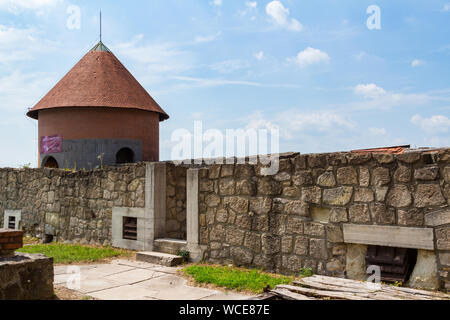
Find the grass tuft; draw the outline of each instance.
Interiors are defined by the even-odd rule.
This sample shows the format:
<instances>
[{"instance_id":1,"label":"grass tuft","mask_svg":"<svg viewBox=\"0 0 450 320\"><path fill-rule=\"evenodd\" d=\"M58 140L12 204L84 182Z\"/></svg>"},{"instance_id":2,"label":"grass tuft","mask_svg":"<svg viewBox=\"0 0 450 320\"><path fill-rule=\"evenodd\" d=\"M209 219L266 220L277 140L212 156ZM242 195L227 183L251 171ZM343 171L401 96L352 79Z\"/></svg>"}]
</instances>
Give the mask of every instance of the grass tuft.
<instances>
[{"instance_id":1,"label":"grass tuft","mask_svg":"<svg viewBox=\"0 0 450 320\"><path fill-rule=\"evenodd\" d=\"M81 262L95 262L115 257L124 256L130 256L132 252L124 250L116 249L108 247L99 247L53 243L54 244L42 244L25 246L25 247L16 251L18 252L36 254L43 254L54 259L54 263L59 264L67 264Z\"/></svg>"},{"instance_id":2,"label":"grass tuft","mask_svg":"<svg viewBox=\"0 0 450 320\"><path fill-rule=\"evenodd\" d=\"M193 265L183 269L183 272L187 275L191 276L197 283L204 284L211 284L232 290L241 291L250 291L254 293L262 293L266 288L270 287L271 289L280 284L290 284L294 279L294 277L290 277L266 273L259 270L250 270L233 267L200 265Z\"/></svg>"}]
</instances>

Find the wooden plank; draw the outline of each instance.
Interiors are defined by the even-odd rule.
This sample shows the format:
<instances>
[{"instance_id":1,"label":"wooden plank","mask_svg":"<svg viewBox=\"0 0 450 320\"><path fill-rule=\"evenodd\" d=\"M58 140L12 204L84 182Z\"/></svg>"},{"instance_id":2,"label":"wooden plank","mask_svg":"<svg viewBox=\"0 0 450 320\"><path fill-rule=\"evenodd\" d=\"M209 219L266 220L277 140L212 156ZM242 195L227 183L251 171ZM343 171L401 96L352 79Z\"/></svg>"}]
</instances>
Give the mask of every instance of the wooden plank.
<instances>
[{"instance_id":1,"label":"wooden plank","mask_svg":"<svg viewBox=\"0 0 450 320\"><path fill-rule=\"evenodd\" d=\"M361 296L356 294L331 291L318 290L301 287L296 286L284 285L280 285L275 288L275 290L280 289L285 289L302 295L311 296L319 298L331 298L343 300L373 300L368 297Z\"/></svg>"},{"instance_id":2,"label":"wooden plank","mask_svg":"<svg viewBox=\"0 0 450 320\"><path fill-rule=\"evenodd\" d=\"M369 288L365 287L357 287L359 288L342 286L340 285L326 284L312 280L305 279L301 279L301 280L295 282L295 284L305 286L309 288L321 290L325 290L342 292L355 293L366 293L366 294L370 293L370 292Z\"/></svg>"},{"instance_id":3,"label":"wooden plank","mask_svg":"<svg viewBox=\"0 0 450 320\"><path fill-rule=\"evenodd\" d=\"M399 287L385 286L388 288L383 288L386 290L400 292L404 294L410 294L416 296L420 296L431 299L437 299L442 300L442 299L446 300L450 300L450 295L444 293L432 291L420 290L411 288Z\"/></svg>"},{"instance_id":4,"label":"wooden plank","mask_svg":"<svg viewBox=\"0 0 450 320\"><path fill-rule=\"evenodd\" d=\"M252 301L260 301L273 300L277 295L271 292L266 292L262 294L260 294L260 295L248 298L247 300Z\"/></svg>"},{"instance_id":5,"label":"wooden plank","mask_svg":"<svg viewBox=\"0 0 450 320\"><path fill-rule=\"evenodd\" d=\"M394 247L430 250L434 250L434 234L432 228L412 228L408 227L364 225L344 224L344 242L346 243L372 245Z\"/></svg>"},{"instance_id":6,"label":"wooden plank","mask_svg":"<svg viewBox=\"0 0 450 320\"><path fill-rule=\"evenodd\" d=\"M274 294L284 299L285 300L316 300L316 299L309 297L306 296L301 294L295 293L289 290L280 288L270 291Z\"/></svg>"},{"instance_id":7,"label":"wooden plank","mask_svg":"<svg viewBox=\"0 0 450 320\"><path fill-rule=\"evenodd\" d=\"M450 300L450 295L438 292L413 289L412 288L396 287L382 284L380 290L374 291L369 288L365 282L346 279L321 276L315 275L315 276L299 279L293 283L296 284L313 288L325 290L361 293L375 293L390 296L393 298L403 299L426 300L441 300L443 299Z\"/></svg>"},{"instance_id":8,"label":"wooden plank","mask_svg":"<svg viewBox=\"0 0 450 320\"><path fill-rule=\"evenodd\" d=\"M292 291L298 293L310 296L325 298L339 299L350 300L424 300L407 295L395 295L397 294L381 291L360 293L321 290L302 287L292 286L287 286L283 285L278 287L284 288Z\"/></svg>"}]
</instances>

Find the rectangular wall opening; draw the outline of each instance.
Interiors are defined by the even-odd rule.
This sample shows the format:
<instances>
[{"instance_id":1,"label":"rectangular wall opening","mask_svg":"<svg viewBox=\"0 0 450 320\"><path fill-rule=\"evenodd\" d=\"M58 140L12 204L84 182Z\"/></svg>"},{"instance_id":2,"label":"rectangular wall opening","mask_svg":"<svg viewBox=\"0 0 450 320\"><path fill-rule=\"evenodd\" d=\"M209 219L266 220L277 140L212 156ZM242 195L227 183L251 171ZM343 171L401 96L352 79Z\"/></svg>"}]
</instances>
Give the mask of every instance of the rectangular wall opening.
<instances>
[{"instance_id":1,"label":"rectangular wall opening","mask_svg":"<svg viewBox=\"0 0 450 320\"><path fill-rule=\"evenodd\" d=\"M16 228L16 217L12 216L11 215L8 219L8 229L12 229L15 230Z\"/></svg>"},{"instance_id":2,"label":"rectangular wall opening","mask_svg":"<svg viewBox=\"0 0 450 320\"><path fill-rule=\"evenodd\" d=\"M414 249L399 248L378 246L369 246L366 256L366 266L379 266L381 270L381 281L386 282L397 282L406 283L409 279L414 269L417 260L418 250Z\"/></svg>"},{"instance_id":3,"label":"rectangular wall opening","mask_svg":"<svg viewBox=\"0 0 450 320\"><path fill-rule=\"evenodd\" d=\"M138 237L137 228L137 218L127 217L123 217L123 239L137 241Z\"/></svg>"}]
</instances>

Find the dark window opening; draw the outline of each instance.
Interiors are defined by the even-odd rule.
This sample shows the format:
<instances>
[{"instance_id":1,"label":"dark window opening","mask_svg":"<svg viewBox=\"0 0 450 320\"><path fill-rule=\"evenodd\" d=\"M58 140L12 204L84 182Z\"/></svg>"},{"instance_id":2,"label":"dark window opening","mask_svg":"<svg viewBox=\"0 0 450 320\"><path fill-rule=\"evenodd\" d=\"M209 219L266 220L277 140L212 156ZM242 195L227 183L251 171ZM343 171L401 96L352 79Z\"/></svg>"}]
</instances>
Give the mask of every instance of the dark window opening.
<instances>
[{"instance_id":1,"label":"dark window opening","mask_svg":"<svg viewBox=\"0 0 450 320\"><path fill-rule=\"evenodd\" d=\"M16 229L16 218L11 216L8 219L8 228L11 229Z\"/></svg>"},{"instance_id":2,"label":"dark window opening","mask_svg":"<svg viewBox=\"0 0 450 320\"><path fill-rule=\"evenodd\" d=\"M132 240L136 241L137 239L137 218L133 218L125 217L123 219L123 239Z\"/></svg>"},{"instance_id":3,"label":"dark window opening","mask_svg":"<svg viewBox=\"0 0 450 320\"><path fill-rule=\"evenodd\" d=\"M134 163L135 157L134 153L131 149L127 148L122 148L124 149L119 150L117 154L116 155L116 164L125 164Z\"/></svg>"},{"instance_id":4,"label":"dark window opening","mask_svg":"<svg viewBox=\"0 0 450 320\"><path fill-rule=\"evenodd\" d=\"M386 282L400 282L404 283L408 281L413 271L416 264L418 252L416 249L397 248L376 246L369 246L366 258L367 266L373 265L381 267L381 281Z\"/></svg>"},{"instance_id":5,"label":"dark window opening","mask_svg":"<svg viewBox=\"0 0 450 320\"><path fill-rule=\"evenodd\" d=\"M45 234L44 239L44 244L49 244L53 242L54 237L53 235Z\"/></svg>"},{"instance_id":6,"label":"dark window opening","mask_svg":"<svg viewBox=\"0 0 450 320\"><path fill-rule=\"evenodd\" d=\"M45 161L43 167L46 168L54 169L58 169L59 167L58 163L55 158L51 157L48 157Z\"/></svg>"},{"instance_id":7,"label":"dark window opening","mask_svg":"<svg viewBox=\"0 0 450 320\"><path fill-rule=\"evenodd\" d=\"M436 163L436 160L433 154L429 153L425 153L427 154L423 154L422 157L424 164L428 165Z\"/></svg>"}]
</instances>

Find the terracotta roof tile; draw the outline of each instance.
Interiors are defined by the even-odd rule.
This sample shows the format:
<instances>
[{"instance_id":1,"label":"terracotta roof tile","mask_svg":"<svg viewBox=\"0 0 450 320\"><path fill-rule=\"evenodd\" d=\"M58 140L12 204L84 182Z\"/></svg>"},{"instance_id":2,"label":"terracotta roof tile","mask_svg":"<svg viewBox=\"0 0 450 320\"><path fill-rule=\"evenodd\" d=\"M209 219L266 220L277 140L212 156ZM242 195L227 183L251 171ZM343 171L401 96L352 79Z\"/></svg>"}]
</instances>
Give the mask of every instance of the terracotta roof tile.
<instances>
[{"instance_id":1,"label":"terracotta roof tile","mask_svg":"<svg viewBox=\"0 0 450 320\"><path fill-rule=\"evenodd\" d=\"M100 43L90 51L51 89L49 93L36 104L27 114L31 118L38 119L38 112L45 109L71 107L100 107L121 108L138 109L160 113L160 121L168 120L169 116L166 113L106 46Z\"/></svg>"}]
</instances>

